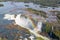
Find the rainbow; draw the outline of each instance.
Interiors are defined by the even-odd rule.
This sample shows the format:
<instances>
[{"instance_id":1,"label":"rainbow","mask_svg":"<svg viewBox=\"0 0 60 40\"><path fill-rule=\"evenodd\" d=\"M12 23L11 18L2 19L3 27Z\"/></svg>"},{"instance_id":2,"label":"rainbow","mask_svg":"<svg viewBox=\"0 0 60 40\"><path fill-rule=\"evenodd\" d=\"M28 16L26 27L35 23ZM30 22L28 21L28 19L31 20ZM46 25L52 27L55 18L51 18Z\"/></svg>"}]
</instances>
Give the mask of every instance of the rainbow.
<instances>
[{"instance_id":1,"label":"rainbow","mask_svg":"<svg viewBox=\"0 0 60 40\"><path fill-rule=\"evenodd\" d=\"M36 25L31 17L28 17L30 22L32 25L32 27L36 28Z\"/></svg>"}]
</instances>

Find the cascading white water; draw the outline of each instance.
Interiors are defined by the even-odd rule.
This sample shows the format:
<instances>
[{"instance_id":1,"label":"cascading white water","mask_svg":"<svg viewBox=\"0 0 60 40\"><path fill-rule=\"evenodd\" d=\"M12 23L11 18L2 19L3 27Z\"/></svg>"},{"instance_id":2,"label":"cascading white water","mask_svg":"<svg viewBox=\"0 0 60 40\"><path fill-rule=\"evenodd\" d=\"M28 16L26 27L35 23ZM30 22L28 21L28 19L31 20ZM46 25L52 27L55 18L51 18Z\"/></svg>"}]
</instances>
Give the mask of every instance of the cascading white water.
<instances>
[{"instance_id":1,"label":"cascading white water","mask_svg":"<svg viewBox=\"0 0 60 40\"><path fill-rule=\"evenodd\" d=\"M9 14L5 14L3 19L11 20L15 20L15 17L14 16L16 15L12 14L13 15Z\"/></svg>"},{"instance_id":2,"label":"cascading white water","mask_svg":"<svg viewBox=\"0 0 60 40\"><path fill-rule=\"evenodd\" d=\"M42 32L40 31L42 31L41 27L42 29L42 22L38 22L37 27L38 31Z\"/></svg>"},{"instance_id":3,"label":"cascading white water","mask_svg":"<svg viewBox=\"0 0 60 40\"><path fill-rule=\"evenodd\" d=\"M20 26L27 28L28 28L29 24L29 20L27 18L23 17L21 17L21 14L18 14L15 19L15 23Z\"/></svg>"}]
</instances>

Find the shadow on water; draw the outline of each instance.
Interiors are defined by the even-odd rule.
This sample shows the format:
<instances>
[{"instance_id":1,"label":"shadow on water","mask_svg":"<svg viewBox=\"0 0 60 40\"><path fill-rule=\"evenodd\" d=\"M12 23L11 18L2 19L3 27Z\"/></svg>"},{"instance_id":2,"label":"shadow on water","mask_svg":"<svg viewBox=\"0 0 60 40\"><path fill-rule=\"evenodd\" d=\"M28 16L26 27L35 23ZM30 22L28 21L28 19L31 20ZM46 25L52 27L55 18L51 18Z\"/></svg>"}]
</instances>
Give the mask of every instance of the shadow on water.
<instances>
[{"instance_id":1,"label":"shadow on water","mask_svg":"<svg viewBox=\"0 0 60 40\"><path fill-rule=\"evenodd\" d=\"M48 34L50 38L54 39L59 40L59 37L54 34L53 32L49 32Z\"/></svg>"},{"instance_id":2,"label":"shadow on water","mask_svg":"<svg viewBox=\"0 0 60 40\"><path fill-rule=\"evenodd\" d=\"M48 35L48 37L52 38L52 40L59 40L59 37L54 34L52 30L51 31L47 33ZM45 29L46 25L44 24L43 23L42 32L45 32ZM47 36L46 34L45 35Z\"/></svg>"}]
</instances>

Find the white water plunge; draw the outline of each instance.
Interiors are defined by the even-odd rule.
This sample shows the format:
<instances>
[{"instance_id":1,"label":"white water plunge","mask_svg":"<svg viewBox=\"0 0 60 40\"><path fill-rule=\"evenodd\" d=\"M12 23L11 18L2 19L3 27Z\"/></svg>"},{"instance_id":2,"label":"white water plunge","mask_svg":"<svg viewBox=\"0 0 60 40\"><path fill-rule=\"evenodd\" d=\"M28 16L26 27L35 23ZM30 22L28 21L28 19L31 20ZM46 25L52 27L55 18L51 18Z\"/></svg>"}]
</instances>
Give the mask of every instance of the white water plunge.
<instances>
[{"instance_id":1,"label":"white water plunge","mask_svg":"<svg viewBox=\"0 0 60 40\"><path fill-rule=\"evenodd\" d=\"M25 16L20 16L23 14L18 14L15 19L15 15L13 14L5 14L4 19L10 20L14 20L16 24L25 28L27 28L34 29L32 21L28 18L23 17ZM41 27L42 29L42 22L40 21L38 21L36 25L37 31L41 31L40 32L42 31Z\"/></svg>"},{"instance_id":2,"label":"white water plunge","mask_svg":"<svg viewBox=\"0 0 60 40\"><path fill-rule=\"evenodd\" d=\"M37 27L38 31L40 31L41 33L42 29L42 22L40 22L42 21L38 22Z\"/></svg>"}]
</instances>

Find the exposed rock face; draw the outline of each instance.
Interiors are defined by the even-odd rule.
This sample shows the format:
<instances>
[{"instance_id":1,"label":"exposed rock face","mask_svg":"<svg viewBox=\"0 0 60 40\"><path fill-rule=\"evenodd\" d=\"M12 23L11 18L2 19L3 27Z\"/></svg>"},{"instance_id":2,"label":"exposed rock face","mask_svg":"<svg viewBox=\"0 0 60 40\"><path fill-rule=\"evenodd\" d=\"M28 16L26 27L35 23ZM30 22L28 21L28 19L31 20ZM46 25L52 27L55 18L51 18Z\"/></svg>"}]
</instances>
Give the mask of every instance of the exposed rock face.
<instances>
[{"instance_id":1,"label":"exposed rock face","mask_svg":"<svg viewBox=\"0 0 60 40\"><path fill-rule=\"evenodd\" d=\"M28 30L17 25L11 24L7 25L0 25L0 36L3 40L5 38L9 40L16 40L20 39L20 35L21 36L24 38L28 38L30 36L30 32ZM26 35L27 34L29 35Z\"/></svg>"}]
</instances>

